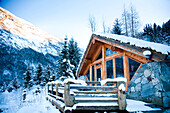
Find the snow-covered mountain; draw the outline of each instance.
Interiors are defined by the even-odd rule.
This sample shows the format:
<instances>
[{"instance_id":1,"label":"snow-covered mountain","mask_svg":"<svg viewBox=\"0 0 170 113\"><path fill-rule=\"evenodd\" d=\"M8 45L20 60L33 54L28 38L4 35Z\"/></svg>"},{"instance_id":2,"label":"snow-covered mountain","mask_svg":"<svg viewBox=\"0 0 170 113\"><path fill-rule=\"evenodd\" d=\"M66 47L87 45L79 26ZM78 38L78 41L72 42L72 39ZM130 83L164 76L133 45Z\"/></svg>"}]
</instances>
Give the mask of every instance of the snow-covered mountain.
<instances>
[{"instance_id":1,"label":"snow-covered mountain","mask_svg":"<svg viewBox=\"0 0 170 113\"><path fill-rule=\"evenodd\" d=\"M54 55L57 55L57 53L55 49L50 47L49 44L50 43L56 45L57 45L57 43L62 41L62 39L61 38L50 35L48 33L44 32L38 28L36 27L32 24L22 19L17 17L11 13L4 9L0 7L0 27L1 31L3 30L5 31L1 32L1 38L7 43L12 46L18 49L27 48L32 48L32 49L45 54L49 52ZM10 32L10 34L8 34L5 30ZM7 39L8 36L10 36L10 39Z\"/></svg>"},{"instance_id":2,"label":"snow-covered mountain","mask_svg":"<svg viewBox=\"0 0 170 113\"><path fill-rule=\"evenodd\" d=\"M21 37L25 38L29 40L42 40L40 41L46 40L56 42L61 42L62 40L61 38L53 36L43 31L36 27L32 24L18 17L17 17L8 11L0 7L0 24L2 28Z\"/></svg>"},{"instance_id":3,"label":"snow-covered mountain","mask_svg":"<svg viewBox=\"0 0 170 113\"><path fill-rule=\"evenodd\" d=\"M60 47L60 43L63 40L59 38L48 34L48 33L44 32L36 27L30 23L22 19L17 17L11 13L4 9L0 7L0 57L1 55L0 62L1 63L0 70L0 85L2 85L4 81L7 83L15 77L17 76L20 80L23 78L23 73L25 72L28 65L34 67L39 63L41 63L44 67L49 64L55 68L56 64L56 60L58 59L58 54Z\"/></svg>"}]
</instances>

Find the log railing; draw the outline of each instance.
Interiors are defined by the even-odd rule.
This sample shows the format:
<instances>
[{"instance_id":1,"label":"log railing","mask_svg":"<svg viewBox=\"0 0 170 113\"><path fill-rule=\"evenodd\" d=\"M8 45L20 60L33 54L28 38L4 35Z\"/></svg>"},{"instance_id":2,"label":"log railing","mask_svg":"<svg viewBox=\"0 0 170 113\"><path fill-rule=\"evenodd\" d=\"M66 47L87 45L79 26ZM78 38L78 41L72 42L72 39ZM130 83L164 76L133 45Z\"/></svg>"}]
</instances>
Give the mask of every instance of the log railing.
<instances>
[{"instance_id":1,"label":"log railing","mask_svg":"<svg viewBox=\"0 0 170 113\"><path fill-rule=\"evenodd\" d=\"M49 96L55 99L53 100L58 100L64 103L65 105L65 107L72 107L76 104L82 102L114 102L118 104L118 106L115 106L115 109L121 110L125 110L126 108L126 97L125 90L122 89L121 86L127 84L123 81L110 81L106 83L107 84L109 83L110 86L104 85L105 86L101 86L96 85L101 83L96 81L94 82L87 82L87 84L89 85L85 86L79 84L75 84L71 82L64 83L64 85L63 85L60 83L48 83L47 88L48 96ZM64 106L63 108L58 105L56 105L60 110L64 112ZM99 109L94 107L92 108L88 107L89 111L91 109L95 110L95 109L99 110ZM54 101L51 103L56 104L58 104ZM89 84L97 84L93 86ZM110 108L113 110L114 110L114 108ZM80 109L83 110L83 108ZM87 109L88 108L84 109L87 110Z\"/></svg>"}]
</instances>

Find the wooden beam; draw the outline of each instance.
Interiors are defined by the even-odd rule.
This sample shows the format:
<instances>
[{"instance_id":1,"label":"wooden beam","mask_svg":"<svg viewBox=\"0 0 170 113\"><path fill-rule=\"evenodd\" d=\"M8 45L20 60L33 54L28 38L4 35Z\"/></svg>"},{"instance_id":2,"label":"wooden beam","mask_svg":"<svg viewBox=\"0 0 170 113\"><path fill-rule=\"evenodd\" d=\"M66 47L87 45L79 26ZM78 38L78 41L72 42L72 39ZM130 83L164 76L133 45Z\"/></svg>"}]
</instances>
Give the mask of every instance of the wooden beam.
<instances>
[{"instance_id":1,"label":"wooden beam","mask_svg":"<svg viewBox=\"0 0 170 113\"><path fill-rule=\"evenodd\" d=\"M97 81L97 76L96 65L94 65L94 81Z\"/></svg>"},{"instance_id":2,"label":"wooden beam","mask_svg":"<svg viewBox=\"0 0 170 113\"><path fill-rule=\"evenodd\" d=\"M85 75L84 75L86 79L86 81L89 81L88 77Z\"/></svg>"},{"instance_id":3,"label":"wooden beam","mask_svg":"<svg viewBox=\"0 0 170 113\"><path fill-rule=\"evenodd\" d=\"M133 79L135 75L141 67L143 64L141 63L137 70L131 79L132 80ZM129 85L131 81L129 81L129 84L127 85Z\"/></svg>"},{"instance_id":4,"label":"wooden beam","mask_svg":"<svg viewBox=\"0 0 170 113\"><path fill-rule=\"evenodd\" d=\"M90 81L92 81L92 65L90 65Z\"/></svg>"},{"instance_id":5,"label":"wooden beam","mask_svg":"<svg viewBox=\"0 0 170 113\"><path fill-rule=\"evenodd\" d=\"M113 54L109 56L105 57L105 61L111 60L111 59L119 57L124 55L123 54L123 53L118 52L118 53ZM103 63L102 62L103 59L98 59L100 60L97 60L91 63L91 65L95 65L99 63ZM90 67L90 63L89 65L89 67L88 65L83 74L83 75L87 75L86 74ZM87 59L86 63L87 62L89 63L92 61ZM102 54L103 54L103 53L102 52ZM105 54L106 54L106 53L105 52Z\"/></svg>"},{"instance_id":6,"label":"wooden beam","mask_svg":"<svg viewBox=\"0 0 170 113\"><path fill-rule=\"evenodd\" d=\"M91 65L90 63L87 67L86 65L86 68L83 73L82 75L86 75L89 69L90 69L90 65Z\"/></svg>"},{"instance_id":7,"label":"wooden beam","mask_svg":"<svg viewBox=\"0 0 170 113\"><path fill-rule=\"evenodd\" d=\"M106 73L106 49L104 45L102 45L102 80L106 79L107 78Z\"/></svg>"},{"instance_id":8,"label":"wooden beam","mask_svg":"<svg viewBox=\"0 0 170 113\"><path fill-rule=\"evenodd\" d=\"M100 59L95 61L91 64L94 65L102 62L102 59Z\"/></svg>"},{"instance_id":9,"label":"wooden beam","mask_svg":"<svg viewBox=\"0 0 170 113\"><path fill-rule=\"evenodd\" d=\"M84 59L84 63L90 63L93 62L89 59Z\"/></svg>"},{"instance_id":10,"label":"wooden beam","mask_svg":"<svg viewBox=\"0 0 170 113\"><path fill-rule=\"evenodd\" d=\"M111 46L111 45L123 50L124 50L137 54L141 56L143 56L143 53L140 52L130 48L122 46L123 45L120 45L113 43L112 42L101 39L94 37L96 41L97 40L101 42Z\"/></svg>"},{"instance_id":11,"label":"wooden beam","mask_svg":"<svg viewBox=\"0 0 170 113\"><path fill-rule=\"evenodd\" d=\"M124 76L127 80L126 87L126 91L127 89L127 87L129 83L129 67L128 58L125 54L124 52L123 58L124 72Z\"/></svg>"},{"instance_id":12,"label":"wooden beam","mask_svg":"<svg viewBox=\"0 0 170 113\"><path fill-rule=\"evenodd\" d=\"M116 47L117 46L106 44L104 44L106 48L110 49L111 51L122 52L123 50Z\"/></svg>"},{"instance_id":13,"label":"wooden beam","mask_svg":"<svg viewBox=\"0 0 170 113\"><path fill-rule=\"evenodd\" d=\"M113 77L116 78L116 67L115 62L115 58L113 58Z\"/></svg>"},{"instance_id":14,"label":"wooden beam","mask_svg":"<svg viewBox=\"0 0 170 113\"><path fill-rule=\"evenodd\" d=\"M126 51L125 53L126 55L127 56L132 59L140 63L146 63L151 61L146 60L146 58L138 55L136 54L131 53Z\"/></svg>"},{"instance_id":15,"label":"wooden beam","mask_svg":"<svg viewBox=\"0 0 170 113\"><path fill-rule=\"evenodd\" d=\"M92 59L92 62L94 62L100 53L102 46L101 48L101 44L95 52Z\"/></svg>"},{"instance_id":16,"label":"wooden beam","mask_svg":"<svg viewBox=\"0 0 170 113\"><path fill-rule=\"evenodd\" d=\"M113 54L106 57L106 61L110 60L114 58L116 58L124 55L122 54L124 53L119 52L114 54Z\"/></svg>"},{"instance_id":17,"label":"wooden beam","mask_svg":"<svg viewBox=\"0 0 170 113\"><path fill-rule=\"evenodd\" d=\"M103 43L99 41L98 41L94 38L92 41L93 44L98 45L102 45Z\"/></svg>"},{"instance_id":18,"label":"wooden beam","mask_svg":"<svg viewBox=\"0 0 170 113\"><path fill-rule=\"evenodd\" d=\"M98 65L96 65L96 69L102 68L102 64Z\"/></svg>"},{"instance_id":19,"label":"wooden beam","mask_svg":"<svg viewBox=\"0 0 170 113\"><path fill-rule=\"evenodd\" d=\"M109 44L105 44L107 43L104 44L106 48L111 49L111 45Z\"/></svg>"}]
</instances>

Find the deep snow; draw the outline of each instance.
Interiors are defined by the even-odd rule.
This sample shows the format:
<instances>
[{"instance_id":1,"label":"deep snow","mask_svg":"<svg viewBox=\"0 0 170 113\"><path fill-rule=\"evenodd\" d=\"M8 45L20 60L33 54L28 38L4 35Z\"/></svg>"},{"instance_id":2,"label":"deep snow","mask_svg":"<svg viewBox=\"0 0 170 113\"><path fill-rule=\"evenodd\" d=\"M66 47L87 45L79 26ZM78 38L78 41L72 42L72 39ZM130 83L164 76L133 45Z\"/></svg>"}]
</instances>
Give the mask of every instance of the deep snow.
<instances>
[{"instance_id":1,"label":"deep snow","mask_svg":"<svg viewBox=\"0 0 170 113\"><path fill-rule=\"evenodd\" d=\"M31 89L33 90L27 90L27 95L26 100L24 103L22 100L23 89L19 89L19 90L8 93L7 91L3 93L0 93L0 109L3 110L3 113L60 113L60 111L53 106L52 105L52 104L45 99L46 95L45 87L44 89L40 87L41 94L40 92L37 96L35 92L38 86L35 86ZM127 111L132 112L150 111L160 110L162 109L156 108L152 108L148 106L146 106L147 103L140 101L133 100L127 99ZM80 103L83 104L85 107L87 103ZM74 107L76 106L80 106L76 104L75 105L72 109L76 108ZM99 105L100 107L100 103L98 103Z\"/></svg>"},{"instance_id":2,"label":"deep snow","mask_svg":"<svg viewBox=\"0 0 170 113\"><path fill-rule=\"evenodd\" d=\"M24 102L22 101L22 97L23 89L20 89L16 91L10 92L12 93L5 92L0 94L0 109L3 110L3 113L60 113L59 110L54 107L50 102L46 101L45 96L45 88L40 88L41 92L41 93L37 95L35 93L36 88L37 90L37 86L33 86L35 87L30 90L31 91L27 90L27 92L26 101Z\"/></svg>"}]
</instances>

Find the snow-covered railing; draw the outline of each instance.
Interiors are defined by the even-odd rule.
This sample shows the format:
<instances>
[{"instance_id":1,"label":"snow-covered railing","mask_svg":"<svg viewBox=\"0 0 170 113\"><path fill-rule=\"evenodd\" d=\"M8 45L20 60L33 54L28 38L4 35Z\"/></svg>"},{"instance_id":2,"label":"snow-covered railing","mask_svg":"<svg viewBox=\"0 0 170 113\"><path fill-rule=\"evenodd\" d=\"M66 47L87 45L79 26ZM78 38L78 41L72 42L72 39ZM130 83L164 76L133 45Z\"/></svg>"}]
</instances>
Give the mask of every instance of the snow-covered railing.
<instances>
[{"instance_id":1,"label":"snow-covered railing","mask_svg":"<svg viewBox=\"0 0 170 113\"><path fill-rule=\"evenodd\" d=\"M47 99L52 102L52 104L56 105L56 107L60 109L62 112L71 111L70 109L77 110L121 110L125 110L126 108L126 97L125 90L126 79L122 78L124 79L107 79L100 82L94 81L95 82L90 82L82 83L77 80L72 81L68 80L63 82L54 82L48 83L47 88L48 95ZM59 104L57 104L62 102L64 106L64 107ZM89 105L89 102L93 103L93 105ZM101 103L100 107L97 107L99 103ZM93 83L93 87L92 85Z\"/></svg>"}]
</instances>

